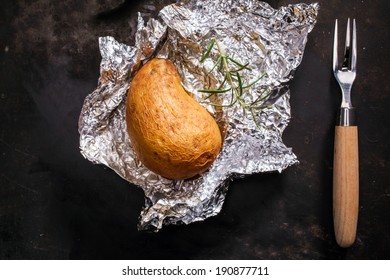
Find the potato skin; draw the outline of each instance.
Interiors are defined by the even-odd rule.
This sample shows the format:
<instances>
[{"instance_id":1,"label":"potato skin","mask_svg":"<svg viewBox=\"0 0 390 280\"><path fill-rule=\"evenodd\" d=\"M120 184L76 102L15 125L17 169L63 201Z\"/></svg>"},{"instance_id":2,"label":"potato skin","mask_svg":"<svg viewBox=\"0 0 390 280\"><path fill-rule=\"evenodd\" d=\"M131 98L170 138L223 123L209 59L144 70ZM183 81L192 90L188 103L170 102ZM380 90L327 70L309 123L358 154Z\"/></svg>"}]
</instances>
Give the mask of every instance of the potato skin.
<instances>
[{"instance_id":1,"label":"potato skin","mask_svg":"<svg viewBox=\"0 0 390 280\"><path fill-rule=\"evenodd\" d=\"M207 110L190 97L181 85L180 77L174 65L169 59L154 58L145 64L133 78L127 97L126 112L127 131L138 159L150 170L164 177L171 179L187 179L201 173L209 168L221 150L222 142L221 134L217 123Z\"/></svg>"}]
</instances>

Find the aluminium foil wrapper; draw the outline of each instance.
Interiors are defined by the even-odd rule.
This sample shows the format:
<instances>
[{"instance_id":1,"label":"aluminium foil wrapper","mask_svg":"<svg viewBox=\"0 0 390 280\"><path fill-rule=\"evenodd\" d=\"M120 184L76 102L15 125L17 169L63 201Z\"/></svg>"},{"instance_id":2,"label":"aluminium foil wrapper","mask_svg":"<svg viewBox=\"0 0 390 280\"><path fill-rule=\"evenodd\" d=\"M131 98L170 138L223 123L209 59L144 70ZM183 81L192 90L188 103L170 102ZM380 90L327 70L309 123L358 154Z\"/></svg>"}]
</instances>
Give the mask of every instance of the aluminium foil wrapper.
<instances>
[{"instance_id":1,"label":"aluminium foil wrapper","mask_svg":"<svg viewBox=\"0 0 390 280\"><path fill-rule=\"evenodd\" d=\"M79 120L80 146L82 155L92 162L106 165L127 181L142 188L145 194L145 207L141 211L138 229L157 231L167 224L186 224L203 220L220 212L232 178L263 172L281 171L298 162L296 155L282 142L282 134L290 119L290 110L288 82L292 79L295 70L301 62L308 34L314 27L319 8L318 4L296 4L274 9L269 4L254 0L225 1L221 0L194 0L175 3L164 7L157 18L146 21L139 15L134 47L117 42L113 37L100 37L99 42L101 56L100 75L97 88L85 98ZM184 88L209 111L223 128L224 142L222 150L210 169L194 179L182 180L169 180L150 171L137 159L127 134L125 115L127 93L133 76L144 63L154 57L169 58L178 69ZM264 77L247 90L244 97L246 103L254 102L264 91L268 92L262 103L262 109L256 109L250 114L237 105L229 107L216 107L204 102L205 94L198 90L219 87L223 75L217 71L210 72L219 55L217 48L212 49L208 58L201 64L200 59L213 38L217 41L221 49L229 56L251 68L242 70L243 84L249 84L259 77ZM230 104L230 95L220 95L217 100L221 104Z\"/></svg>"}]
</instances>

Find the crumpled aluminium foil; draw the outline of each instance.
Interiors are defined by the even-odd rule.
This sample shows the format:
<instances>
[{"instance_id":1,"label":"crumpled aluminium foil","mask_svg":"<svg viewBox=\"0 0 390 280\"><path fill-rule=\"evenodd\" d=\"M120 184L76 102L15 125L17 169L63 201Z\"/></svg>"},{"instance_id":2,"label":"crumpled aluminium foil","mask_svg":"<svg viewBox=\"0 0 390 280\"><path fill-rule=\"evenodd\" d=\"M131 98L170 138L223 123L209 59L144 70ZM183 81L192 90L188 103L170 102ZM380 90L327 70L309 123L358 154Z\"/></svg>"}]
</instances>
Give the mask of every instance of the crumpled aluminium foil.
<instances>
[{"instance_id":1,"label":"crumpled aluminium foil","mask_svg":"<svg viewBox=\"0 0 390 280\"><path fill-rule=\"evenodd\" d=\"M185 1L167 6L160 11L158 19L151 19L145 24L143 18L139 15L135 46L127 46L117 42L113 37L103 37L98 40L102 57L99 82L96 90L86 97L79 120L80 146L82 155L92 162L104 164L128 181L144 189L146 204L142 211L138 229L159 231L163 225L187 223L203 220L220 212L228 189L228 181L236 176L242 176L260 172L281 171L299 161L291 150L282 143L282 134L290 119L289 90L286 83L292 79L294 71L301 62L308 34L314 26L319 8L318 4L298 4L274 9L266 3L255 0L226 1L222 0ZM136 158L126 131L125 112L126 97L132 76L142 63L153 57L163 57L172 60L178 69L184 87L199 101L204 97L197 90L207 88L213 83L217 85L220 80L219 74L206 75L215 61L217 54L214 49L204 63L200 63L200 59L211 39L216 39L227 54L243 63L249 62L250 71L244 70L243 76L247 84L264 73L268 75L251 88L247 97L249 101L254 99L262 88L267 87L271 89L272 93L266 102L267 107L254 113L259 125L238 107L223 110L221 118L212 106L203 104L216 118L219 123L227 127L223 148L220 154L210 169L196 179L184 180L169 180L151 172ZM222 103L229 101L222 99Z\"/></svg>"}]
</instances>

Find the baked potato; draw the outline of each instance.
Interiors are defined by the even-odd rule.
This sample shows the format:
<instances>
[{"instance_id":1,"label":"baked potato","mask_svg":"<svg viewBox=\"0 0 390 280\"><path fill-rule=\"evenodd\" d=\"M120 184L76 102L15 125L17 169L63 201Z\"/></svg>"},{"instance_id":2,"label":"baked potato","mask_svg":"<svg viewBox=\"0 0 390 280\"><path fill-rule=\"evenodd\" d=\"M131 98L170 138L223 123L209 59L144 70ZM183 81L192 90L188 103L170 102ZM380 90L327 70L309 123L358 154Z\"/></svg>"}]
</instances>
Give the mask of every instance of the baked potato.
<instances>
[{"instance_id":1,"label":"baked potato","mask_svg":"<svg viewBox=\"0 0 390 280\"><path fill-rule=\"evenodd\" d=\"M150 170L164 177L171 179L185 179L193 177L207 170L212 164L221 150L222 140L220 129L211 114L188 94L182 86L180 77L174 65L170 60L159 58L154 58L141 67L132 80L128 93L126 107L126 115L127 131L137 158Z\"/></svg>"}]
</instances>

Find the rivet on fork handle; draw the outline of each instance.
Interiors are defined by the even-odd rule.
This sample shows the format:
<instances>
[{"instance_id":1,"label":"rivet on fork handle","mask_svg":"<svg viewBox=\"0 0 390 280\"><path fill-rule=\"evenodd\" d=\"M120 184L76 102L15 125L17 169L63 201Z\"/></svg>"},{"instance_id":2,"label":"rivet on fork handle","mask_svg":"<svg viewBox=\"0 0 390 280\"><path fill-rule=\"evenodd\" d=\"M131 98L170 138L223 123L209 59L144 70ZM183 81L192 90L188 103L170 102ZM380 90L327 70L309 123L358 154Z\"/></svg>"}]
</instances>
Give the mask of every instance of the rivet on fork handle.
<instances>
[{"instance_id":1,"label":"rivet on fork handle","mask_svg":"<svg viewBox=\"0 0 390 280\"><path fill-rule=\"evenodd\" d=\"M354 109L352 105L350 96L352 85L356 75L356 24L353 20L352 45L352 49L350 43L350 21L348 20L344 57L342 65L338 70L337 57L337 19L335 24L335 28L333 52L333 66L334 74L339 84L342 91L342 100L338 122L335 131L334 158L333 181L333 212L335 236L338 244L342 247L349 247L354 243L356 236L358 215L359 193L359 170L358 147L358 128L356 125Z\"/></svg>"}]
</instances>

